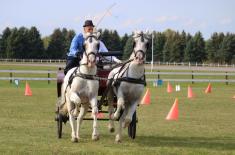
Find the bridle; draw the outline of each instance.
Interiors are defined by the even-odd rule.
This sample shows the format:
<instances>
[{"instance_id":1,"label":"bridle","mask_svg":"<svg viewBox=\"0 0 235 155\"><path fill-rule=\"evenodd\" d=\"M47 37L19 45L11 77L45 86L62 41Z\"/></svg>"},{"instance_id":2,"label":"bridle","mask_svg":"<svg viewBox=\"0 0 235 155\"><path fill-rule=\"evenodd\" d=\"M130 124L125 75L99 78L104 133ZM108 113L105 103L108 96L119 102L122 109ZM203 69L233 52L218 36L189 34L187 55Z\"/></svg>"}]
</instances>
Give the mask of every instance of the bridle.
<instances>
[{"instance_id":1,"label":"bridle","mask_svg":"<svg viewBox=\"0 0 235 155\"><path fill-rule=\"evenodd\" d=\"M137 54L140 53L144 56L139 60L144 60L146 55L146 54L147 53L142 50L139 50L135 51L135 48L136 44L134 41L133 48L134 57L137 58ZM149 39L145 37L143 33L138 34L135 38L137 38L141 37L141 42L144 42L144 38L148 39L147 40ZM149 44L147 41L146 47L146 51L147 51L149 46Z\"/></svg>"},{"instance_id":2,"label":"bridle","mask_svg":"<svg viewBox=\"0 0 235 155\"><path fill-rule=\"evenodd\" d=\"M83 64L80 65L88 65L89 61L89 57L90 55L94 55L95 59L96 62L97 54L99 49L99 45L101 44L98 43L97 48L97 52L92 52L94 51L87 53L85 45L83 45L84 55L86 56L87 60L87 62ZM92 43L92 38L96 39L98 41L98 38L94 35L90 35L86 37L85 40L88 40L89 38L89 42Z\"/></svg>"}]
</instances>

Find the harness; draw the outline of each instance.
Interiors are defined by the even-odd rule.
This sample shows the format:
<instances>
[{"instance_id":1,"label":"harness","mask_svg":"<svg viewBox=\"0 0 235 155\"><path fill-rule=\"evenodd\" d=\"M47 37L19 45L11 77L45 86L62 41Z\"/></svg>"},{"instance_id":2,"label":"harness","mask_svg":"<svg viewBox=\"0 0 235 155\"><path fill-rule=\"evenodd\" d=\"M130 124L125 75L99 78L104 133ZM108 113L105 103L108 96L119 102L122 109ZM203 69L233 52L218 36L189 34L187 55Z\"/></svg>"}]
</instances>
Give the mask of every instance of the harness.
<instances>
[{"instance_id":1,"label":"harness","mask_svg":"<svg viewBox=\"0 0 235 155\"><path fill-rule=\"evenodd\" d=\"M67 88L69 86L71 89L71 85L72 83L74 78L76 77L80 77L84 79L93 80L99 80L97 76L96 75L84 74L80 72L80 67L77 67L74 71L70 76L69 79ZM79 74L77 71L79 68Z\"/></svg>"},{"instance_id":2,"label":"harness","mask_svg":"<svg viewBox=\"0 0 235 155\"><path fill-rule=\"evenodd\" d=\"M132 62L133 60L132 58L129 62L128 60L128 63L125 63L120 69L114 76L116 76L117 73L118 75L117 74L118 78L114 80L114 78L112 79L113 83L113 84L116 88L117 89L123 81L126 82L136 84L141 84L145 86L148 84L146 84L145 71L144 72L143 76L142 76L139 78L134 78L128 77L128 72L131 60ZM123 70L126 65L127 64L128 64L128 65L125 71L124 72ZM126 73L127 71L127 77L123 77L124 73ZM121 73L122 70L123 72L122 75L120 75Z\"/></svg>"},{"instance_id":3,"label":"harness","mask_svg":"<svg viewBox=\"0 0 235 155\"><path fill-rule=\"evenodd\" d=\"M139 79L134 78L126 77L119 78L115 80L115 84L113 85L117 86L115 85L120 85L120 84L122 81L136 84L141 84L145 86L146 86L146 81L145 76L144 74L143 78L137 78Z\"/></svg>"}]
</instances>

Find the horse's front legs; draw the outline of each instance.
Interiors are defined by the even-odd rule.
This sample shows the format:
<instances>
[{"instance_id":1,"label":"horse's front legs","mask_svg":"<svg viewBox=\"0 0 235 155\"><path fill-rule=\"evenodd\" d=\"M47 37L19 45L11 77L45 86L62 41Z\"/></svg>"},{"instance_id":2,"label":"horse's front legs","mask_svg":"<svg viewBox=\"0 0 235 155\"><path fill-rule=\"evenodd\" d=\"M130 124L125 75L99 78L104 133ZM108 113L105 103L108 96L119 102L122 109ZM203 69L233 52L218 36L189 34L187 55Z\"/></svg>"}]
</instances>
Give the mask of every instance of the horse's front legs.
<instances>
[{"instance_id":1,"label":"horse's front legs","mask_svg":"<svg viewBox=\"0 0 235 155\"><path fill-rule=\"evenodd\" d=\"M83 118L85 115L89 107L89 105L87 104L82 104L80 108L80 110L79 114L77 118L77 125L76 138L79 139L80 139L80 129L83 119Z\"/></svg>"},{"instance_id":2,"label":"horse's front legs","mask_svg":"<svg viewBox=\"0 0 235 155\"><path fill-rule=\"evenodd\" d=\"M126 116L127 112L128 111L124 109L124 110L119 120L119 125L117 129L117 133L115 139L115 141L119 143L120 141L121 143L122 137L122 131L124 120Z\"/></svg>"},{"instance_id":3,"label":"horse's front legs","mask_svg":"<svg viewBox=\"0 0 235 155\"><path fill-rule=\"evenodd\" d=\"M114 110L113 101L114 103L114 95L112 91L113 90L110 90L107 95L108 101L108 105L109 119L108 128L110 132L114 132L115 131L114 124L113 116Z\"/></svg>"},{"instance_id":4,"label":"horse's front legs","mask_svg":"<svg viewBox=\"0 0 235 155\"><path fill-rule=\"evenodd\" d=\"M75 105L71 102L70 101L68 97L66 95L66 103L68 111L69 116L69 120L71 127L72 132L71 133L71 141L74 142L78 142L78 140L75 132L76 128L75 130L76 127L75 122L75 118L73 114L73 110Z\"/></svg>"},{"instance_id":5,"label":"horse's front legs","mask_svg":"<svg viewBox=\"0 0 235 155\"><path fill-rule=\"evenodd\" d=\"M123 95L121 92L122 91L118 91L117 98L118 99L117 102L117 109L113 116L113 119L117 120L119 118L120 114L121 111L124 106L125 103Z\"/></svg>"},{"instance_id":6,"label":"horse's front legs","mask_svg":"<svg viewBox=\"0 0 235 155\"><path fill-rule=\"evenodd\" d=\"M97 97L93 97L90 101L91 106L92 110L93 123L93 127L92 140L99 140L99 135L97 127L98 127L97 122L98 107L97 106Z\"/></svg>"},{"instance_id":7,"label":"horse's front legs","mask_svg":"<svg viewBox=\"0 0 235 155\"><path fill-rule=\"evenodd\" d=\"M134 104L130 104L126 110L127 110L127 114L124 120L124 122L123 127L125 127L123 128L128 127L132 120L133 115L136 110L137 106L139 102L140 101L136 101L134 102L132 103Z\"/></svg>"},{"instance_id":8,"label":"horse's front legs","mask_svg":"<svg viewBox=\"0 0 235 155\"><path fill-rule=\"evenodd\" d=\"M76 132L74 131L76 131L76 127L77 127L75 124L76 120L75 122L75 118L77 115L79 105L80 107L81 101L81 100L77 93L71 89L69 93L70 94L66 94L66 100L68 103L67 102L67 106L69 113L69 119L72 130L71 137L72 137L71 141L74 142L78 142L78 136Z\"/></svg>"}]
</instances>

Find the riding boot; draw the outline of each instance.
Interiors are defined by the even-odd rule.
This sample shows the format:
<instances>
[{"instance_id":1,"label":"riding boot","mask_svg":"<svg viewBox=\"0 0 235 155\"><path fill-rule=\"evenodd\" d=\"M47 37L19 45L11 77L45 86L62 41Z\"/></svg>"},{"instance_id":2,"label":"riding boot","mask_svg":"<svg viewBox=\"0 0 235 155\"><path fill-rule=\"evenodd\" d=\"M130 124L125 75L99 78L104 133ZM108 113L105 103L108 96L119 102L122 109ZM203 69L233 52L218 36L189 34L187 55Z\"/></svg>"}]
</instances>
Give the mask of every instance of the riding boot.
<instances>
[{"instance_id":1,"label":"riding boot","mask_svg":"<svg viewBox=\"0 0 235 155\"><path fill-rule=\"evenodd\" d=\"M64 70L64 74L66 75L69 70L75 67L79 66L79 63L81 59L76 57L71 57L71 56L67 58L67 61L66 66Z\"/></svg>"}]
</instances>

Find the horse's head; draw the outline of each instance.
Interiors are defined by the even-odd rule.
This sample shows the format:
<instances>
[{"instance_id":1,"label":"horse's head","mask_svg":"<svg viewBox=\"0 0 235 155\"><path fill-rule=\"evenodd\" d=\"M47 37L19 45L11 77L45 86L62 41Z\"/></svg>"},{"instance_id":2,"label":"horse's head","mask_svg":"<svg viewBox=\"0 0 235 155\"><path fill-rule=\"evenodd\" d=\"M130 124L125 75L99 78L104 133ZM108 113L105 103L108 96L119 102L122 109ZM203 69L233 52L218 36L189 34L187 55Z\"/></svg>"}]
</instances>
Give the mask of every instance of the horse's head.
<instances>
[{"instance_id":1,"label":"horse's head","mask_svg":"<svg viewBox=\"0 0 235 155\"><path fill-rule=\"evenodd\" d=\"M98 39L100 35L99 31L94 33L86 33L85 35L84 46L83 44L84 48L83 59L84 59L83 61L89 66L87 67L91 67L95 66L96 62L96 59L99 48L100 42L99 44L99 39Z\"/></svg>"},{"instance_id":2,"label":"horse's head","mask_svg":"<svg viewBox=\"0 0 235 155\"><path fill-rule=\"evenodd\" d=\"M150 35L148 31L145 33L142 31L135 31L133 36L134 40L133 49L134 57L134 61L135 61L139 64L143 64L145 59L147 49L149 48L149 43Z\"/></svg>"}]
</instances>

